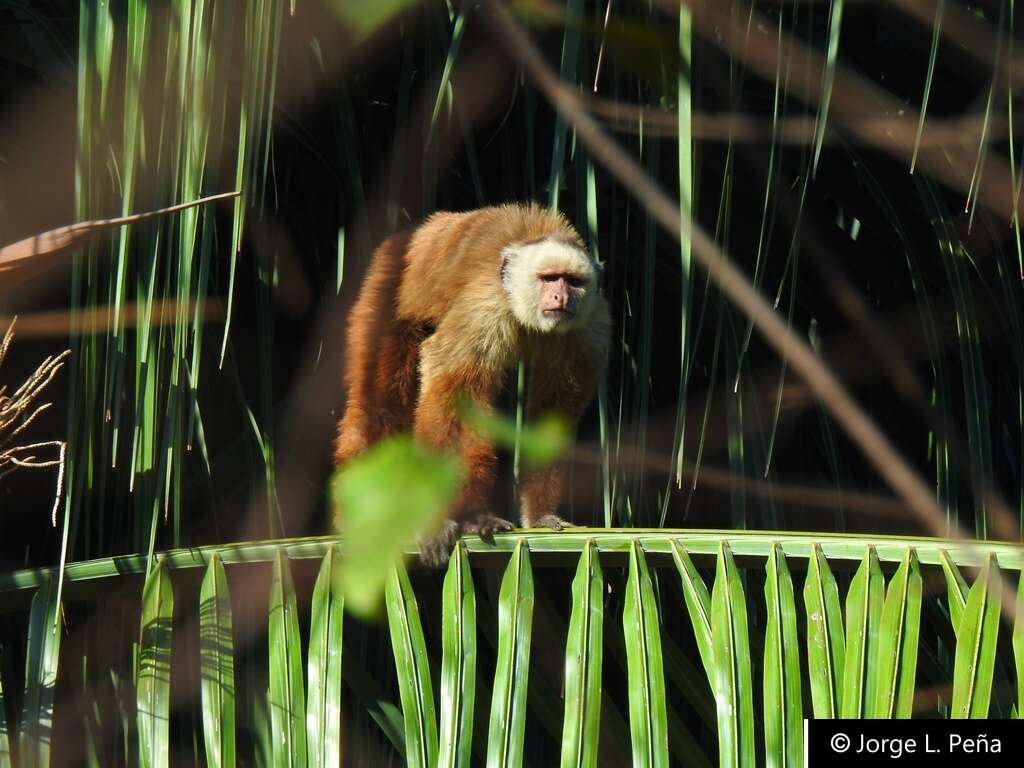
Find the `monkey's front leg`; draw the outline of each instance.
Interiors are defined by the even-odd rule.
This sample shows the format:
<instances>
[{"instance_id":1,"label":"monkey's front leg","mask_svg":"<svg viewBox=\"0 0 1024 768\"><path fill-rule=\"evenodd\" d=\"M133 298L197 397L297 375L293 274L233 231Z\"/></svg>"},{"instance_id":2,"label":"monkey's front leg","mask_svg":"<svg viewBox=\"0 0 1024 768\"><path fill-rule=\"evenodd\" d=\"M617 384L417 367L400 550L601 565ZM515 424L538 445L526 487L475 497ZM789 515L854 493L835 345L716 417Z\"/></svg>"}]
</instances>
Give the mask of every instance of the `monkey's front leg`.
<instances>
[{"instance_id":1,"label":"monkey's front leg","mask_svg":"<svg viewBox=\"0 0 1024 768\"><path fill-rule=\"evenodd\" d=\"M420 397L415 414L414 431L417 438L440 449L458 450L467 474L467 479L440 532L421 546L421 555L426 564L439 565L445 563L461 533L473 533L489 540L496 533L512 529L512 524L487 512L486 507L494 484L497 458L493 444L462 424L455 410L458 397L468 397L480 408L490 410L500 380L484 371L471 378L452 373L440 364L444 358L437 353L436 336L424 344L421 371L422 380Z\"/></svg>"},{"instance_id":2,"label":"monkey's front leg","mask_svg":"<svg viewBox=\"0 0 1024 768\"><path fill-rule=\"evenodd\" d=\"M564 471L559 462L541 470L530 472L526 474L520 488L520 504L521 520L523 528L548 528L558 531L573 526L556 514L561 499Z\"/></svg>"}]
</instances>

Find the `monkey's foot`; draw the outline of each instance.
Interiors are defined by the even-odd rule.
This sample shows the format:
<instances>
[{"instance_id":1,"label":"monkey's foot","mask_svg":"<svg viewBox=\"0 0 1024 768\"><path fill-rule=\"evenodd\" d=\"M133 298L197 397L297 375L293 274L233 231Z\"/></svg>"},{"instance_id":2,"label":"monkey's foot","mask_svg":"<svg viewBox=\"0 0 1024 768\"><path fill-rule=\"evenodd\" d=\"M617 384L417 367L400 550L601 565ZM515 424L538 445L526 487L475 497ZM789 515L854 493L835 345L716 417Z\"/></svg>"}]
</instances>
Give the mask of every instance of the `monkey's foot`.
<instances>
[{"instance_id":1,"label":"monkey's foot","mask_svg":"<svg viewBox=\"0 0 1024 768\"><path fill-rule=\"evenodd\" d=\"M463 531L466 533L477 534L484 540L492 543L494 534L512 530L514 526L511 522L499 517L487 514L481 514L463 524Z\"/></svg>"},{"instance_id":2,"label":"monkey's foot","mask_svg":"<svg viewBox=\"0 0 1024 768\"><path fill-rule=\"evenodd\" d=\"M548 528L556 531L560 531L566 528L576 527L554 514L547 514L532 523L529 527L534 528Z\"/></svg>"},{"instance_id":3,"label":"monkey's foot","mask_svg":"<svg viewBox=\"0 0 1024 768\"><path fill-rule=\"evenodd\" d=\"M421 562L430 567L440 567L446 564L461 533L461 527L457 522L450 520L445 520L440 530L433 536L427 539L420 539L419 544Z\"/></svg>"}]
</instances>

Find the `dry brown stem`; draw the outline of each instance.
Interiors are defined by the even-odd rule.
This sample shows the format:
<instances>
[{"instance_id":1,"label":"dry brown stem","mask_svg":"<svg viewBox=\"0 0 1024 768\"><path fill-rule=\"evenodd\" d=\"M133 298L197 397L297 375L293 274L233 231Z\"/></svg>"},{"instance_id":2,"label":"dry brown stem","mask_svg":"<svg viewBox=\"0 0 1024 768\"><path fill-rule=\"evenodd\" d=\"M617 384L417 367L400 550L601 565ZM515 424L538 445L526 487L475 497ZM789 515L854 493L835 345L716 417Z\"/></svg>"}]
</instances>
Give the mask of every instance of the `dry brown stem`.
<instances>
[{"instance_id":1,"label":"dry brown stem","mask_svg":"<svg viewBox=\"0 0 1024 768\"><path fill-rule=\"evenodd\" d=\"M18 469L43 469L58 466L57 486L52 511L52 522L56 526L56 515L62 490L66 444L58 440L25 443L15 442L41 414L53 404L49 403L36 404L37 400L59 371L70 354L69 349L56 356L48 356L22 384L10 395L6 394L7 386L0 386L0 480ZM11 320L0 344L0 368L14 339L15 320ZM51 450L56 450L56 456L48 455Z\"/></svg>"}]
</instances>

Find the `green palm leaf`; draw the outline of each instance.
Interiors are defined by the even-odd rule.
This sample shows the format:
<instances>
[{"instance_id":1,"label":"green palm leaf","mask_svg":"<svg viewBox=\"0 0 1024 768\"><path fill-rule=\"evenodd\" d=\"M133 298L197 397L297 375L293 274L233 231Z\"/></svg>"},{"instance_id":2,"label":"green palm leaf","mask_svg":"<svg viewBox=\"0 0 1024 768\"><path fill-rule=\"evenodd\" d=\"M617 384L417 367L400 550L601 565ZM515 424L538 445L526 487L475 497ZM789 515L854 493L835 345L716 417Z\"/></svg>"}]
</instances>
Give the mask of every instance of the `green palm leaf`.
<instances>
[{"instance_id":1,"label":"green palm leaf","mask_svg":"<svg viewBox=\"0 0 1024 768\"><path fill-rule=\"evenodd\" d=\"M430 768L437 764L438 744L436 713L426 647L416 599L404 567L401 563L394 565L386 585L385 599L405 725L406 753L408 765L420 768Z\"/></svg>"},{"instance_id":2,"label":"green palm leaf","mask_svg":"<svg viewBox=\"0 0 1024 768\"><path fill-rule=\"evenodd\" d=\"M499 592L498 609L498 647L488 735L487 768L521 765L523 760L523 745L534 598L533 577L528 546L520 539L505 571Z\"/></svg>"},{"instance_id":3,"label":"green palm leaf","mask_svg":"<svg viewBox=\"0 0 1024 768\"><path fill-rule=\"evenodd\" d=\"M288 560L279 547L274 558L268 616L269 669L269 688L268 701L272 739L273 764L277 768L298 768L306 765L306 744L305 715L302 670L302 652L298 621L296 597Z\"/></svg>"},{"instance_id":4,"label":"green palm leaf","mask_svg":"<svg viewBox=\"0 0 1024 768\"><path fill-rule=\"evenodd\" d=\"M665 686L660 634L660 623L654 592L643 551L635 541L630 545L628 574L623 614L623 624L627 659L630 727L634 765L668 766L668 735Z\"/></svg>"},{"instance_id":5,"label":"green palm leaf","mask_svg":"<svg viewBox=\"0 0 1024 768\"><path fill-rule=\"evenodd\" d=\"M1017 681L1017 699L1016 706L1018 718L1024 718L1024 572L1018 578L1017 608L1012 637L1012 643L1014 655Z\"/></svg>"},{"instance_id":6,"label":"green palm leaf","mask_svg":"<svg viewBox=\"0 0 1024 768\"><path fill-rule=\"evenodd\" d=\"M986 564L970 589L964 610L957 639L955 658L951 717L955 719L988 717L999 625L1001 589L1001 581L995 559L989 554Z\"/></svg>"},{"instance_id":7,"label":"green palm leaf","mask_svg":"<svg viewBox=\"0 0 1024 768\"><path fill-rule=\"evenodd\" d=\"M807 649L808 671L814 716L818 718L836 718L839 714L842 700L844 665L846 652L842 611L835 579L820 546L814 544L808 562L808 569L803 593L807 626Z\"/></svg>"},{"instance_id":8,"label":"green palm leaf","mask_svg":"<svg viewBox=\"0 0 1024 768\"><path fill-rule=\"evenodd\" d=\"M234 659L231 602L225 571L219 555L215 554L211 559L201 586L199 610L201 689L204 738L207 764L213 768L235 766L235 698Z\"/></svg>"},{"instance_id":9,"label":"green palm leaf","mask_svg":"<svg viewBox=\"0 0 1024 768\"><path fill-rule=\"evenodd\" d=\"M873 547L868 546L863 559L851 583L846 602L846 645L841 718L859 718L865 716L868 704L874 697L877 671L871 661L877 657L878 636L885 586L877 555Z\"/></svg>"},{"instance_id":10,"label":"green palm leaf","mask_svg":"<svg viewBox=\"0 0 1024 768\"><path fill-rule=\"evenodd\" d=\"M874 700L867 702L870 716L876 718L909 718L912 712L916 673L922 596L922 578L914 549L908 549L905 557L889 584L882 611L878 649L874 662L877 681Z\"/></svg>"},{"instance_id":11,"label":"green palm leaf","mask_svg":"<svg viewBox=\"0 0 1024 768\"><path fill-rule=\"evenodd\" d=\"M11 765L11 759L10 736L6 713L6 699L2 679L2 675L0 675L0 767L7 768Z\"/></svg>"},{"instance_id":12,"label":"green palm leaf","mask_svg":"<svg viewBox=\"0 0 1024 768\"><path fill-rule=\"evenodd\" d=\"M720 541L716 575L711 598L711 621L715 668L715 691L718 710L718 725L720 766L748 766L754 763L754 736L750 652L745 597L740 575L727 544Z\"/></svg>"},{"instance_id":13,"label":"green palm leaf","mask_svg":"<svg viewBox=\"0 0 1024 768\"><path fill-rule=\"evenodd\" d=\"M701 658L709 683L714 691L715 668L711 624L711 599L705 583L698 573L685 549L678 541L672 540L673 558L680 576L685 600Z\"/></svg>"},{"instance_id":14,"label":"green palm leaf","mask_svg":"<svg viewBox=\"0 0 1024 768\"><path fill-rule=\"evenodd\" d=\"M767 612L764 649L764 710L766 761L768 766L801 766L803 745L801 686L801 671L793 585L784 554L777 545L771 551L766 567L765 595Z\"/></svg>"},{"instance_id":15,"label":"green palm leaf","mask_svg":"<svg viewBox=\"0 0 1024 768\"><path fill-rule=\"evenodd\" d=\"M164 559L160 558L147 577L143 590L138 670L136 679L140 762L144 768L155 768L169 765L169 730L171 651L174 599L172 587Z\"/></svg>"},{"instance_id":16,"label":"green palm leaf","mask_svg":"<svg viewBox=\"0 0 1024 768\"><path fill-rule=\"evenodd\" d=\"M343 618L344 601L336 566L340 551L337 546L327 549L313 590L310 624L310 637L307 668L308 691L306 724L309 765L314 768L340 764L342 746L341 737L341 709Z\"/></svg>"},{"instance_id":17,"label":"green palm leaf","mask_svg":"<svg viewBox=\"0 0 1024 768\"><path fill-rule=\"evenodd\" d=\"M581 554L572 586L573 605L568 632L565 665L565 715L563 723L561 757L561 768L597 766L602 683L604 595L604 577L596 550L592 543L588 543Z\"/></svg>"},{"instance_id":18,"label":"green palm leaf","mask_svg":"<svg viewBox=\"0 0 1024 768\"><path fill-rule=\"evenodd\" d=\"M50 576L42 582L33 597L29 616L28 639L25 674L25 693L22 710L22 720L19 734L20 760L23 765L44 768L49 765L55 688L57 678L62 626L56 579Z\"/></svg>"},{"instance_id":19,"label":"green palm leaf","mask_svg":"<svg viewBox=\"0 0 1024 768\"><path fill-rule=\"evenodd\" d=\"M954 632L958 637L962 615L965 607L969 589L962 575L945 550L939 550L939 555L943 572L947 586L947 592L948 608Z\"/></svg>"},{"instance_id":20,"label":"green palm leaf","mask_svg":"<svg viewBox=\"0 0 1024 768\"><path fill-rule=\"evenodd\" d=\"M442 668L441 673L439 766L467 768L470 763L475 696L476 670L476 610L475 591L465 545L460 541L451 556L443 587L442 622Z\"/></svg>"}]
</instances>

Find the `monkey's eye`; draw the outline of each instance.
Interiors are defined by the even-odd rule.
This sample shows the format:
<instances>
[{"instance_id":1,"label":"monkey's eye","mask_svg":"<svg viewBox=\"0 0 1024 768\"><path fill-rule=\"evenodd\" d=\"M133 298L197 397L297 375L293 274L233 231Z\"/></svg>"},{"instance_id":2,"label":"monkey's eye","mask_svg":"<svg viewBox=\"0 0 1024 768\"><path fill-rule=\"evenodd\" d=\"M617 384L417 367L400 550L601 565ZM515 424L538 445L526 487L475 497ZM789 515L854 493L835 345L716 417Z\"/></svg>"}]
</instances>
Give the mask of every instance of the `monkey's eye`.
<instances>
[{"instance_id":1,"label":"monkey's eye","mask_svg":"<svg viewBox=\"0 0 1024 768\"><path fill-rule=\"evenodd\" d=\"M573 276L567 278L567 281L570 286L574 288L582 288L585 284L585 280L579 277Z\"/></svg>"},{"instance_id":2,"label":"monkey's eye","mask_svg":"<svg viewBox=\"0 0 1024 768\"><path fill-rule=\"evenodd\" d=\"M555 282L559 280L561 276L557 274L542 274L538 276L541 281L547 283L551 283Z\"/></svg>"}]
</instances>

